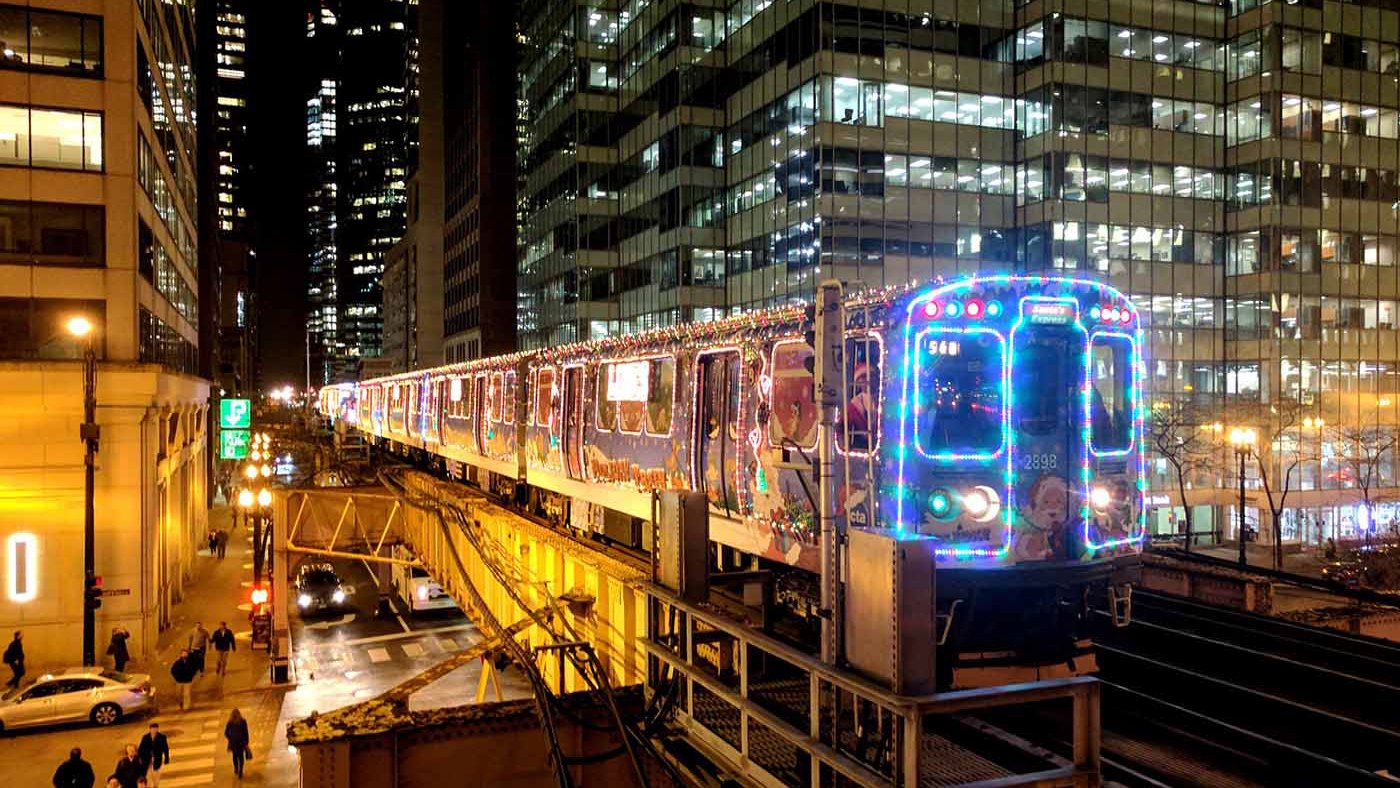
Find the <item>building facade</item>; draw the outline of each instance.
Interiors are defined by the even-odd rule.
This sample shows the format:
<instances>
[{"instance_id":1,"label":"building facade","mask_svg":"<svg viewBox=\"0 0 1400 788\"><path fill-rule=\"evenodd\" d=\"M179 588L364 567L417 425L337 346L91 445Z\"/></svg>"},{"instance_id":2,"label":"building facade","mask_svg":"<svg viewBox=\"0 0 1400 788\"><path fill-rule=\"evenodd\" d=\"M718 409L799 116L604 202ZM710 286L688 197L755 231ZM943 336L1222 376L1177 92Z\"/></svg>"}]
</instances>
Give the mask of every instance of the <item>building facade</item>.
<instances>
[{"instance_id":1,"label":"building facade","mask_svg":"<svg viewBox=\"0 0 1400 788\"><path fill-rule=\"evenodd\" d=\"M24 5L0 4L0 35L6 46L0 65L0 336L0 404L8 416L0 432L0 578L0 629L23 631L32 671L81 663L83 592L84 448L78 433L83 418L82 343L64 330L72 316L88 318L97 362L96 420L101 432L95 472L95 571L107 589L122 589L97 611L98 648L117 624L131 630L133 652L148 655L189 577L197 543L207 531L207 381L197 377L200 262L196 253L194 27L190 5L141 0L55 0Z\"/></svg>"},{"instance_id":2,"label":"building facade","mask_svg":"<svg viewBox=\"0 0 1400 788\"><path fill-rule=\"evenodd\" d=\"M355 377L359 358L381 355L383 327L381 280L388 251L403 235L406 225L408 174L416 158L417 64L414 3L403 0L314 0L308 7L307 36L322 70L312 75L307 106L307 140L315 163L308 196L309 292L308 344L316 345L311 354L321 370L317 383Z\"/></svg>"},{"instance_id":3,"label":"building facade","mask_svg":"<svg viewBox=\"0 0 1400 788\"><path fill-rule=\"evenodd\" d=\"M1265 542L1361 538L1391 521L1384 499L1398 497L1394 440L1400 398L1397 267L1400 77L1400 9L1386 0L984 0L980 2L621 2L528 0L523 4L520 100L532 122L522 152L521 345L537 347L690 321L811 297L819 280L838 277L852 288L890 286L986 271L1042 272L1106 280L1135 299L1144 317L1153 414L1189 412L1190 428L1220 435L1245 420L1262 436L1247 465L1246 519ZM1188 504L1209 538L1234 538L1237 500L1233 449L1212 437L1193 466L1184 501L1165 456L1152 463L1153 528L1176 529Z\"/></svg>"},{"instance_id":4,"label":"building facade","mask_svg":"<svg viewBox=\"0 0 1400 788\"><path fill-rule=\"evenodd\" d=\"M201 39L212 43L201 56L210 61L201 75L201 89L210 92L205 116L212 119L204 131L211 149L204 154L203 174L212 184L206 199L210 200L212 251L220 272L219 305L219 367L215 378L220 389L234 396L258 391L257 271L250 212L250 170L248 150L249 95L247 89L247 0L216 0L197 9L202 22Z\"/></svg>"},{"instance_id":5,"label":"building facade","mask_svg":"<svg viewBox=\"0 0 1400 788\"><path fill-rule=\"evenodd\" d=\"M531 319L518 312L516 283L518 215L516 153L523 128L532 121L519 110L515 88L517 55L516 3L458 3L432 0L445 8L444 39L444 108L446 164L443 301L444 360L454 362L514 351L518 324L528 325Z\"/></svg>"}]
</instances>

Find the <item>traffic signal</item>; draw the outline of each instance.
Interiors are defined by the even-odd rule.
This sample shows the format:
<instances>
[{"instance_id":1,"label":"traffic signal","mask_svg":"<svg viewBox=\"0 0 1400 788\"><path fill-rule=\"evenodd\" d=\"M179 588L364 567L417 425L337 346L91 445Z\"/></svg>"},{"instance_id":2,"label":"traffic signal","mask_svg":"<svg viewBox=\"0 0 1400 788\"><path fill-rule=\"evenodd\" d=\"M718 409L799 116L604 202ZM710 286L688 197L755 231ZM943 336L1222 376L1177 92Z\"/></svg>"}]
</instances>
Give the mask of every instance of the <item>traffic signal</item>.
<instances>
[{"instance_id":1,"label":"traffic signal","mask_svg":"<svg viewBox=\"0 0 1400 788\"><path fill-rule=\"evenodd\" d=\"M815 374L817 337L816 332L816 304L807 304L804 311L803 325L805 326L803 341L811 351L811 355L806 356L803 363L808 373Z\"/></svg>"},{"instance_id":2,"label":"traffic signal","mask_svg":"<svg viewBox=\"0 0 1400 788\"><path fill-rule=\"evenodd\" d=\"M102 606L102 594L101 577L96 577L88 580L85 591L85 604L87 609L96 610Z\"/></svg>"}]
</instances>

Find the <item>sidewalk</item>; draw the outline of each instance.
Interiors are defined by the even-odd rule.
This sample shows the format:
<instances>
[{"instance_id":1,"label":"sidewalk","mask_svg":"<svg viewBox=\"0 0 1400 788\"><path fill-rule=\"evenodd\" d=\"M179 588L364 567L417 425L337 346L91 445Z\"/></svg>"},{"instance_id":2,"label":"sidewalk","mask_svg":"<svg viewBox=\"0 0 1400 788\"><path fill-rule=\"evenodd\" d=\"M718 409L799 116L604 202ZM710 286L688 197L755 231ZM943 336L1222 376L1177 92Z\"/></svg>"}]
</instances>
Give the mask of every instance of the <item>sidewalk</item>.
<instances>
[{"instance_id":1,"label":"sidewalk","mask_svg":"<svg viewBox=\"0 0 1400 788\"><path fill-rule=\"evenodd\" d=\"M163 779L161 785L232 784L232 768L223 737L223 725L232 709L237 708L248 721L254 758L246 765L243 784L289 785L295 783L295 756L290 756L293 771L286 771L288 756L284 744L281 754L273 753L283 695L293 686L272 684L267 651L251 649L251 628L246 600L251 582L251 533L235 521L233 508L218 502L209 512L210 528L226 528L230 534L225 559L218 559L202 549L197 556L195 577L186 588L183 601L173 609L171 626L160 635L156 658L133 666L152 675L161 711L156 719L203 725L200 743L206 745L213 739L213 774L196 782L186 782L180 778ZM225 677L215 675L217 657L212 645L208 648L205 673L194 680L192 710L182 713L179 707L179 690L169 671L199 621L212 633L222 620L235 632L236 649L230 656ZM172 753L182 742L172 738Z\"/></svg>"}]
</instances>

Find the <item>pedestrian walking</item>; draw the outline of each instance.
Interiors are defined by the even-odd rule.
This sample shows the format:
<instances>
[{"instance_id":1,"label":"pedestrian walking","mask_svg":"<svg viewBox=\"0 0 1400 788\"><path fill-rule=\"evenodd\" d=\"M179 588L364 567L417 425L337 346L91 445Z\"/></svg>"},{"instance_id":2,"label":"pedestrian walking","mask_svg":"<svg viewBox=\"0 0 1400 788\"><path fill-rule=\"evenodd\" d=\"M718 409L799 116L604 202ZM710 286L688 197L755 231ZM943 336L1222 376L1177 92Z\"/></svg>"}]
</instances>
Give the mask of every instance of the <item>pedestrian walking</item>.
<instances>
[{"instance_id":1,"label":"pedestrian walking","mask_svg":"<svg viewBox=\"0 0 1400 788\"><path fill-rule=\"evenodd\" d=\"M217 536L215 530L212 529L207 532L206 541L207 547L210 555L213 556L215 553L217 541Z\"/></svg>"},{"instance_id":2,"label":"pedestrian walking","mask_svg":"<svg viewBox=\"0 0 1400 788\"><path fill-rule=\"evenodd\" d=\"M229 535L227 531L219 528L216 532L216 540L217 558L221 560L225 558Z\"/></svg>"},{"instance_id":3,"label":"pedestrian walking","mask_svg":"<svg viewBox=\"0 0 1400 788\"><path fill-rule=\"evenodd\" d=\"M11 668L13 675L6 685L12 688L18 688L25 671L24 661L25 657L22 644L22 632L16 631L11 642L3 654L3 662Z\"/></svg>"},{"instance_id":4,"label":"pedestrian walking","mask_svg":"<svg viewBox=\"0 0 1400 788\"><path fill-rule=\"evenodd\" d=\"M115 670L120 673L124 671L126 665L130 659L127 643L130 633L122 627L115 627L112 631L110 641L106 653L113 658Z\"/></svg>"},{"instance_id":5,"label":"pedestrian walking","mask_svg":"<svg viewBox=\"0 0 1400 788\"><path fill-rule=\"evenodd\" d=\"M197 672L202 675L205 668L205 656L210 636L208 630L204 628L202 622L197 622L194 630L190 635L188 648Z\"/></svg>"},{"instance_id":6,"label":"pedestrian walking","mask_svg":"<svg viewBox=\"0 0 1400 788\"><path fill-rule=\"evenodd\" d=\"M124 749L124 754L118 761L111 776L117 780L121 788L137 788L137 784L144 771L136 745L127 744Z\"/></svg>"},{"instance_id":7,"label":"pedestrian walking","mask_svg":"<svg viewBox=\"0 0 1400 788\"><path fill-rule=\"evenodd\" d=\"M192 691L192 683L196 672L188 649L181 651L180 657L172 664L170 671L172 676L180 690L180 709L189 710L192 705L191 695Z\"/></svg>"},{"instance_id":8,"label":"pedestrian walking","mask_svg":"<svg viewBox=\"0 0 1400 788\"><path fill-rule=\"evenodd\" d=\"M216 674L220 676L226 675L226 666L230 652L236 650L236 643L234 634L228 627L226 622L221 621L219 628L215 630L211 638L212 642L217 654Z\"/></svg>"},{"instance_id":9,"label":"pedestrian walking","mask_svg":"<svg viewBox=\"0 0 1400 788\"><path fill-rule=\"evenodd\" d=\"M74 747L70 751L70 757L56 768L52 781L54 788L93 788L95 781L95 774L90 764L81 757L81 748Z\"/></svg>"},{"instance_id":10,"label":"pedestrian walking","mask_svg":"<svg viewBox=\"0 0 1400 788\"><path fill-rule=\"evenodd\" d=\"M142 738L138 747L138 754L142 763L146 768L146 781L151 786L158 786L160 781L160 769L170 761L170 751L167 738L159 729L159 723L152 721L148 727L148 731Z\"/></svg>"},{"instance_id":11,"label":"pedestrian walking","mask_svg":"<svg viewBox=\"0 0 1400 788\"><path fill-rule=\"evenodd\" d=\"M232 759L233 767L236 778L241 780L243 776L244 761L253 755L249 746L250 737L247 724L238 709L234 708L231 712L225 727L224 733Z\"/></svg>"}]
</instances>

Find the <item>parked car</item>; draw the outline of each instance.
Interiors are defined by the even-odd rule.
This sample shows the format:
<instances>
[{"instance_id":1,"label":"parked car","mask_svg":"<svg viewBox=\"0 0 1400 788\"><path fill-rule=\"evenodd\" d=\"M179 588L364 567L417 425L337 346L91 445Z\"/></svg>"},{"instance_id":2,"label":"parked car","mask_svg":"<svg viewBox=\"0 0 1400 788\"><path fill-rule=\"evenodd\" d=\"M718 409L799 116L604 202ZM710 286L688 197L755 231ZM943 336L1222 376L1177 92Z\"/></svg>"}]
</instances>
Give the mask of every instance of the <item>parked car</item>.
<instances>
[{"instance_id":1,"label":"parked car","mask_svg":"<svg viewBox=\"0 0 1400 788\"><path fill-rule=\"evenodd\" d=\"M346 607L348 596L354 591L353 587L345 586L331 564L327 563L302 564L298 572L296 587L296 601L299 609L303 614L321 611L338 610Z\"/></svg>"},{"instance_id":2,"label":"parked car","mask_svg":"<svg viewBox=\"0 0 1400 788\"><path fill-rule=\"evenodd\" d=\"M155 709L155 692L148 675L122 673L97 667L68 669L58 674L43 674L31 685L10 691L0 698L0 730L75 722L87 721L103 726L115 724L126 716Z\"/></svg>"}]
</instances>

